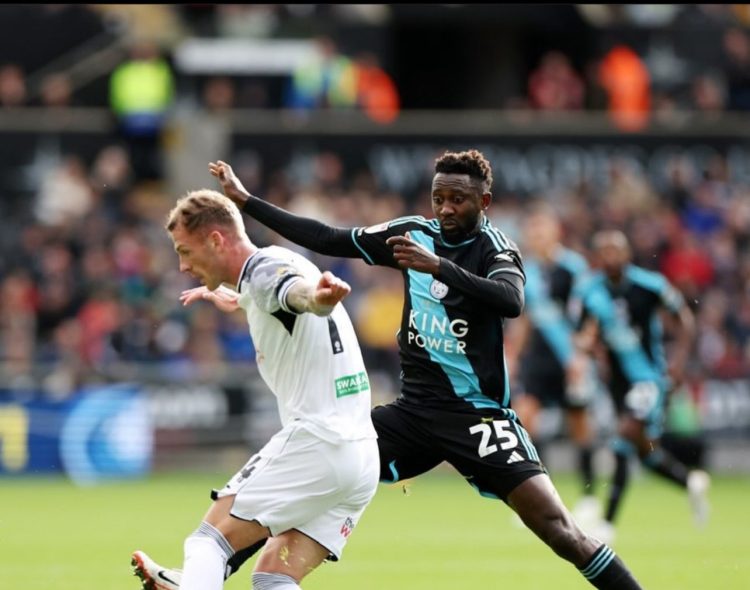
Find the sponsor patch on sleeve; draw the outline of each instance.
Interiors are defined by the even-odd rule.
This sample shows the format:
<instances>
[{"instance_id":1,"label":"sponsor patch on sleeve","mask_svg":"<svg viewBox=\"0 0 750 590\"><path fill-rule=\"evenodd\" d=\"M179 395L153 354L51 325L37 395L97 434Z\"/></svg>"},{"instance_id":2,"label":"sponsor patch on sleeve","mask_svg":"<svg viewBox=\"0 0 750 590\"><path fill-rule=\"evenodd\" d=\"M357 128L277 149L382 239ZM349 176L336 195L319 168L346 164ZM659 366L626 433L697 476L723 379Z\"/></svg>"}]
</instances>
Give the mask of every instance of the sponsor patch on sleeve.
<instances>
[{"instance_id":1,"label":"sponsor patch on sleeve","mask_svg":"<svg viewBox=\"0 0 750 590\"><path fill-rule=\"evenodd\" d=\"M389 223L385 222L377 225L370 226L364 229L364 233L372 234L381 232L388 229Z\"/></svg>"},{"instance_id":2,"label":"sponsor patch on sleeve","mask_svg":"<svg viewBox=\"0 0 750 590\"><path fill-rule=\"evenodd\" d=\"M503 262L514 262L512 257L509 255L505 253L499 253L494 257L496 261Z\"/></svg>"}]
</instances>

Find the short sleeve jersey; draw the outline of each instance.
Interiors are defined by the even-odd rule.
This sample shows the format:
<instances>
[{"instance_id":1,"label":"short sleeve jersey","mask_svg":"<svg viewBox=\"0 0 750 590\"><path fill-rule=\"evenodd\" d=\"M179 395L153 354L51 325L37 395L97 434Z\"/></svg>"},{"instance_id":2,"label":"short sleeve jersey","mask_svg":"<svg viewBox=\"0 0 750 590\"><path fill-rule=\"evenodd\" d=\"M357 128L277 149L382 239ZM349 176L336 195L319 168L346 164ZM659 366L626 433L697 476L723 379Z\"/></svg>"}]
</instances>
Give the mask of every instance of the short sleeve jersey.
<instances>
[{"instance_id":1,"label":"short sleeve jersey","mask_svg":"<svg viewBox=\"0 0 750 590\"><path fill-rule=\"evenodd\" d=\"M456 410L497 409L502 414L510 414L510 390L505 364L503 341L503 317L479 302L468 293L447 285L427 274L410 269L398 269L403 272L405 291L404 306L398 338L402 371L402 393L405 400L428 407ZM438 256L449 260L470 273L485 278L493 278L503 273L524 276L520 255L515 244L485 218L478 233L460 244L448 244L442 239L438 221L415 216L396 219L376 226L353 228L351 235L354 243L367 263L399 268L386 241L389 237L409 233L411 239Z\"/></svg>"},{"instance_id":2,"label":"short sleeve jersey","mask_svg":"<svg viewBox=\"0 0 750 590\"><path fill-rule=\"evenodd\" d=\"M323 317L310 313L299 313L290 307L287 300L289 289L298 281L304 279L314 284L319 281L321 274L318 268L308 260L285 248L271 246L257 251L246 261L238 283L239 305L246 313L260 374L277 398L282 425L297 419L303 427L325 440L333 442L377 437L370 418L371 396L369 381L353 326L343 304L337 304L330 315Z\"/></svg>"}]
</instances>

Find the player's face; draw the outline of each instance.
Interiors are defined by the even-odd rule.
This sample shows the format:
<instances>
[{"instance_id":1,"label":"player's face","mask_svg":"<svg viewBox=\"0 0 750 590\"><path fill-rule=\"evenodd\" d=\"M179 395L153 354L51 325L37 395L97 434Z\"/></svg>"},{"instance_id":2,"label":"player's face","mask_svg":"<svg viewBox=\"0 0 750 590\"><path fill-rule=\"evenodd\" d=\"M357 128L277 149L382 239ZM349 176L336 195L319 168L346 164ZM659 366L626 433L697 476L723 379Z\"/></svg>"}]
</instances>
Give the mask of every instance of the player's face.
<instances>
[{"instance_id":1,"label":"player's face","mask_svg":"<svg viewBox=\"0 0 750 590\"><path fill-rule=\"evenodd\" d=\"M432 190L432 206L433 212L440 224L442 234L448 241L455 242L460 241L476 231L483 218L483 212L490 203L490 193L483 193L479 182L464 174L452 174L438 173L433 177Z\"/></svg>"},{"instance_id":2,"label":"player's face","mask_svg":"<svg viewBox=\"0 0 750 590\"><path fill-rule=\"evenodd\" d=\"M611 277L618 277L629 260L629 253L627 247L613 241L607 241L598 245L597 252L599 263L604 273Z\"/></svg>"},{"instance_id":3,"label":"player's face","mask_svg":"<svg viewBox=\"0 0 750 590\"><path fill-rule=\"evenodd\" d=\"M188 273L209 289L213 290L221 286L222 281L216 268L216 256L210 245L210 238L200 232L190 233L181 226L177 226L171 233L175 250L179 258L179 268L180 272Z\"/></svg>"},{"instance_id":4,"label":"player's face","mask_svg":"<svg viewBox=\"0 0 750 590\"><path fill-rule=\"evenodd\" d=\"M526 220L524 226L525 246L537 256L542 256L552 246L558 242L560 237L560 230L558 222L548 215L542 214L528 216Z\"/></svg>"}]
</instances>

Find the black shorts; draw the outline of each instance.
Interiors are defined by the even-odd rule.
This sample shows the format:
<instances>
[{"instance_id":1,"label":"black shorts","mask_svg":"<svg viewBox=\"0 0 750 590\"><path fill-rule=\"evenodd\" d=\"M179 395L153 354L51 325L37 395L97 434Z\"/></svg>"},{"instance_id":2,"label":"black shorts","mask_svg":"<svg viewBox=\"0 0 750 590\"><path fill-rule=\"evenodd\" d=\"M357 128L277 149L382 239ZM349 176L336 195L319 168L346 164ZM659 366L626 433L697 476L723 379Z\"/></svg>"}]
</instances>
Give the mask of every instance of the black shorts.
<instances>
[{"instance_id":1,"label":"black shorts","mask_svg":"<svg viewBox=\"0 0 750 590\"><path fill-rule=\"evenodd\" d=\"M527 433L517 421L506 417L500 412L492 409L461 412L430 409L405 403L400 399L387 405L374 408L371 415L378 437L381 466L381 481L390 483L414 477L430 470L446 460L482 495L507 501L508 494L527 478L546 472Z\"/></svg>"},{"instance_id":2,"label":"black shorts","mask_svg":"<svg viewBox=\"0 0 750 590\"><path fill-rule=\"evenodd\" d=\"M523 358L520 374L520 391L537 399L543 407L557 407L565 409L586 408L591 398L572 395L568 390L566 372L558 362L553 362L549 359L541 359L537 362L532 358Z\"/></svg>"},{"instance_id":3,"label":"black shorts","mask_svg":"<svg viewBox=\"0 0 750 590\"><path fill-rule=\"evenodd\" d=\"M566 407L566 376L561 366L542 363L537 364L527 360L523 364L520 376L523 394L535 397L544 407Z\"/></svg>"}]
</instances>

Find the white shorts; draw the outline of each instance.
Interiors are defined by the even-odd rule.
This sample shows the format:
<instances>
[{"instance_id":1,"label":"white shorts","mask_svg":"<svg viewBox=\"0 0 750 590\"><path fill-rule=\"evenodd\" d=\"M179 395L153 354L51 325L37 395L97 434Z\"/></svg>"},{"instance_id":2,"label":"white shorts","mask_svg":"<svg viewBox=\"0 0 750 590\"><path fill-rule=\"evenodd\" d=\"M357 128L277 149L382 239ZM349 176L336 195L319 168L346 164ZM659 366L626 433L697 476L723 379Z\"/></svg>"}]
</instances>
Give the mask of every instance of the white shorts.
<instances>
[{"instance_id":1,"label":"white shorts","mask_svg":"<svg viewBox=\"0 0 750 590\"><path fill-rule=\"evenodd\" d=\"M380 472L377 439L346 441L335 444L324 441L303 428L298 423L292 422L271 438L222 489L217 491L218 497L235 495L231 515L244 520L255 520L270 530L273 536L291 529L299 530L330 551L334 559L338 559L349 536L376 490Z\"/></svg>"}]
</instances>

